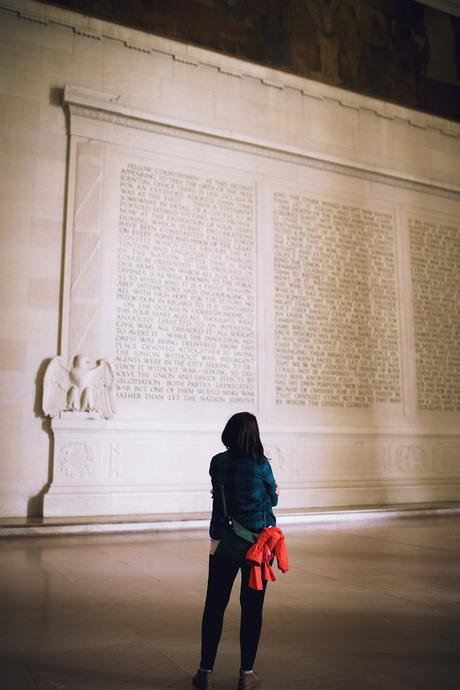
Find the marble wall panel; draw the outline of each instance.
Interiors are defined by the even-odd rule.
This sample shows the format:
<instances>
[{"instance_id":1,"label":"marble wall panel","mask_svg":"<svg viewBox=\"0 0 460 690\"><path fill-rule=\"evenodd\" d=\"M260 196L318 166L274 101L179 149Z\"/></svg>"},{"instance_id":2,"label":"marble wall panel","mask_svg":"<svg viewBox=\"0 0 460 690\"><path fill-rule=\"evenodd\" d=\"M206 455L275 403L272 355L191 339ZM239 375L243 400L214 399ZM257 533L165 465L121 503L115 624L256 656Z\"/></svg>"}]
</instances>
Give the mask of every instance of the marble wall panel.
<instances>
[{"instance_id":1,"label":"marble wall panel","mask_svg":"<svg viewBox=\"0 0 460 690\"><path fill-rule=\"evenodd\" d=\"M68 355L68 342L82 342L80 325L102 306L92 346L95 356L113 355L113 303L109 294L111 261L117 250L113 237L119 218L119 161L143 160L150 166L168 166L176 171L209 170L215 179L244 181L255 189L257 383L256 410L289 488L282 498L286 506L393 500L451 500L458 488L458 412L418 409L408 218L415 207L417 219L443 213L459 218L459 125L331 87L107 23L91 20L30 0L26 9L43 23L25 21L23 0L0 0L2 131L0 135L2 220L2 306L1 338L19 343L20 362L14 362L8 349L3 352L6 397L14 396L14 412L6 399L0 470L0 513L12 515L41 510L39 496L51 478L48 466L49 439L34 405L41 385L36 380L46 358L61 352ZM369 209L390 208L394 223L402 403L345 411L335 407L283 409L276 405L273 347L274 337L273 192L287 186L296 194ZM234 408L219 404L191 409L170 400L174 407L120 408L122 425L140 415L154 428L149 442L154 443L166 422L199 424L206 418L214 430L192 458L198 473L190 486L182 485L174 496L157 486L162 508L204 510L209 507L205 466L218 438L223 420ZM379 441L381 430L409 433L403 445L425 448L426 439L437 433L428 453L437 476L428 478L423 462L399 460L410 469L404 474L397 468L395 444ZM68 120L62 102L63 88L71 80L83 89L113 89L114 93L88 97L91 113L70 115L72 145L68 151ZM310 456L296 438L308 430L324 448L326 480L307 483ZM88 209L96 197L87 154L77 153L77 141L88 149L99 146L104 199L96 204L96 222ZM95 292L80 290L84 265L90 266L97 233L101 237L100 272L104 279ZM124 493L122 499L101 492L105 511L131 511L137 504L147 511L153 496ZM359 430L364 447L333 440L346 428ZM67 210L67 264L62 267L64 218ZM63 313L59 313L60 275L66 278ZM367 496L357 477L372 472ZM177 449L174 472L183 472L182 451ZM76 181L89 194L87 202L76 196ZM73 257L69 239L75 234L79 249ZM75 510L87 499L82 495L73 501ZM137 453L127 455L134 473ZM351 472L356 492L344 477ZM75 285L71 293L72 260ZM436 457L447 458L437 466Z\"/></svg>"},{"instance_id":2,"label":"marble wall panel","mask_svg":"<svg viewBox=\"0 0 460 690\"><path fill-rule=\"evenodd\" d=\"M203 471L202 448L187 439L180 425L203 415L216 422L243 405L257 412L271 439L267 451L284 486L283 504L287 507L338 501L348 504L390 500L429 500L433 477L443 474L431 443L423 439L379 441L373 433L343 438L338 428L350 430L359 426L407 427L417 413L412 381L403 370L411 356L402 337L408 299L404 289L411 284L406 270L411 260L408 202L420 193L381 185L369 178L361 183L339 170L313 170L308 162L250 149L239 151L237 141L227 146L191 133L181 137L152 124L134 137L129 136L130 118L99 117L93 130L93 110L72 109L78 128L71 175L77 188L87 162L79 153L98 149L100 202L90 205L99 230L97 283L92 293L96 312L104 319L92 347L113 356L118 375L119 414L109 451L109 483L103 494L111 493L114 503L143 511L158 491L169 506L192 505L205 509L205 494L195 473L196 490L187 490L188 458ZM63 509L65 481L52 486L44 504L51 515ZM175 419L177 438L159 436L149 425ZM75 208L69 208L70 247L79 247L76 194ZM83 497L81 484L76 480L73 504L88 512L101 509ZM109 133L99 149L90 134L100 135L105 122L119 132L113 145ZM149 431L141 440L131 429L129 441L123 437L136 419L143 419ZM307 430L313 423L324 427L300 444L293 423ZM287 429L283 437L272 436L272 427L281 424ZM81 327L94 322L90 314L79 313ZM247 342L247 372L239 349ZM55 428L56 437L66 433L65 422ZM222 372L215 366L222 354L226 363ZM69 341L68 359L77 350ZM63 307L73 313L72 298ZM231 374L233 348L237 367ZM339 363L347 379L337 374ZM85 204L91 196L85 186ZM88 276L96 270L88 264ZM287 353L282 365L280 351ZM133 498L142 493L140 504Z\"/></svg>"}]
</instances>

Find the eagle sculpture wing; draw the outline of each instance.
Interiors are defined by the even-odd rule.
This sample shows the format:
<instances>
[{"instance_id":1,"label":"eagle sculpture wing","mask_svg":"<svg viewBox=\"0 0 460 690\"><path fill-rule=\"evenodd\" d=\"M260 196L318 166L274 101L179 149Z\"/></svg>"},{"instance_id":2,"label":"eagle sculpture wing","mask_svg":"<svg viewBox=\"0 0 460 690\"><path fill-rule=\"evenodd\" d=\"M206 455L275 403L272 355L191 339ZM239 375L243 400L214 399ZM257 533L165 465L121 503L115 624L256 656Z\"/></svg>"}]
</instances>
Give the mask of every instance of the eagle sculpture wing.
<instances>
[{"instance_id":1,"label":"eagle sculpture wing","mask_svg":"<svg viewBox=\"0 0 460 690\"><path fill-rule=\"evenodd\" d=\"M48 365L44 376L42 405L44 414L47 416L53 417L66 408L67 400L67 393L72 384L69 377L69 370L64 365L60 356L54 356Z\"/></svg>"},{"instance_id":2,"label":"eagle sculpture wing","mask_svg":"<svg viewBox=\"0 0 460 690\"><path fill-rule=\"evenodd\" d=\"M108 419L112 418L115 414L116 410L114 389L115 385L115 378L113 370L110 364L107 360L100 360L95 370L92 383L94 404L95 408L103 418Z\"/></svg>"}]
</instances>

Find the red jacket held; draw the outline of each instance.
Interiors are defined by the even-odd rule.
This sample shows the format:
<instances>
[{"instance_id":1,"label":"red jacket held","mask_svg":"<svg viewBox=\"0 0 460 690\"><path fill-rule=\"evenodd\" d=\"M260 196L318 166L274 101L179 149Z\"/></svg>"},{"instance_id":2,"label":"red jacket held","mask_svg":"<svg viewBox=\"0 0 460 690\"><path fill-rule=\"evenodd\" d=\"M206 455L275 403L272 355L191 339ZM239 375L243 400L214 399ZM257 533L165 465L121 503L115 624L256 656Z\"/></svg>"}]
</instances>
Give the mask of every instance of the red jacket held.
<instances>
[{"instance_id":1,"label":"red jacket held","mask_svg":"<svg viewBox=\"0 0 460 690\"><path fill-rule=\"evenodd\" d=\"M287 552L285 544L285 538L281 529L276 527L270 527L262 530L256 542L248 551L246 555L246 560L250 563L251 567L249 582L249 587L261 591L263 587L262 580L275 581L276 577L273 569L269 562L276 556L278 568L284 573L289 569Z\"/></svg>"}]
</instances>

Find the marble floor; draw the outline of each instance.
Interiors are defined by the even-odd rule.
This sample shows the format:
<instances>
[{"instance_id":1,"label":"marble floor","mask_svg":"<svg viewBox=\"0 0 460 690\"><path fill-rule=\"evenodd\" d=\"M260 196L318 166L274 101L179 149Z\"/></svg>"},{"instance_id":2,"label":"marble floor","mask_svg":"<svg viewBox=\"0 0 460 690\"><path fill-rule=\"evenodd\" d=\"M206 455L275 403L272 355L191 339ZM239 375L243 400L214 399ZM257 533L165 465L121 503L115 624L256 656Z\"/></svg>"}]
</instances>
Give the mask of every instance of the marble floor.
<instances>
[{"instance_id":1,"label":"marble floor","mask_svg":"<svg viewBox=\"0 0 460 690\"><path fill-rule=\"evenodd\" d=\"M262 677L264 690L458 690L460 686L460 516L380 520L376 522L285 528L292 570L269 586L265 610L264 630L256 666ZM0 690L191 690L190 677L198 662L200 621L205 587L208 543L205 531L115 535L4 539L0 545ZM235 690L239 663L237 587L228 610L214 677L214 690Z\"/></svg>"}]
</instances>

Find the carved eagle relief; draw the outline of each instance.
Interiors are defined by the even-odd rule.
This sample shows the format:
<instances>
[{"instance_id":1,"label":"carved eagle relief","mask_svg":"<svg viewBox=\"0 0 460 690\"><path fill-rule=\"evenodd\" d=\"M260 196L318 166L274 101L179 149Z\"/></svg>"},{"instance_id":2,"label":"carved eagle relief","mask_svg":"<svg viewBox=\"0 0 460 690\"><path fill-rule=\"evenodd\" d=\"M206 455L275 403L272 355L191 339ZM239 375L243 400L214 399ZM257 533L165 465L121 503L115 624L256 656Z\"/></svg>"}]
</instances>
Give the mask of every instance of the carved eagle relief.
<instances>
[{"instance_id":1,"label":"carved eagle relief","mask_svg":"<svg viewBox=\"0 0 460 690\"><path fill-rule=\"evenodd\" d=\"M45 372L42 408L45 415L53 417L63 411L84 412L95 412L105 419L110 419L115 415L114 374L110 363L106 360L100 360L94 363L87 355L75 355L71 369L65 366L60 356L53 357Z\"/></svg>"}]
</instances>

